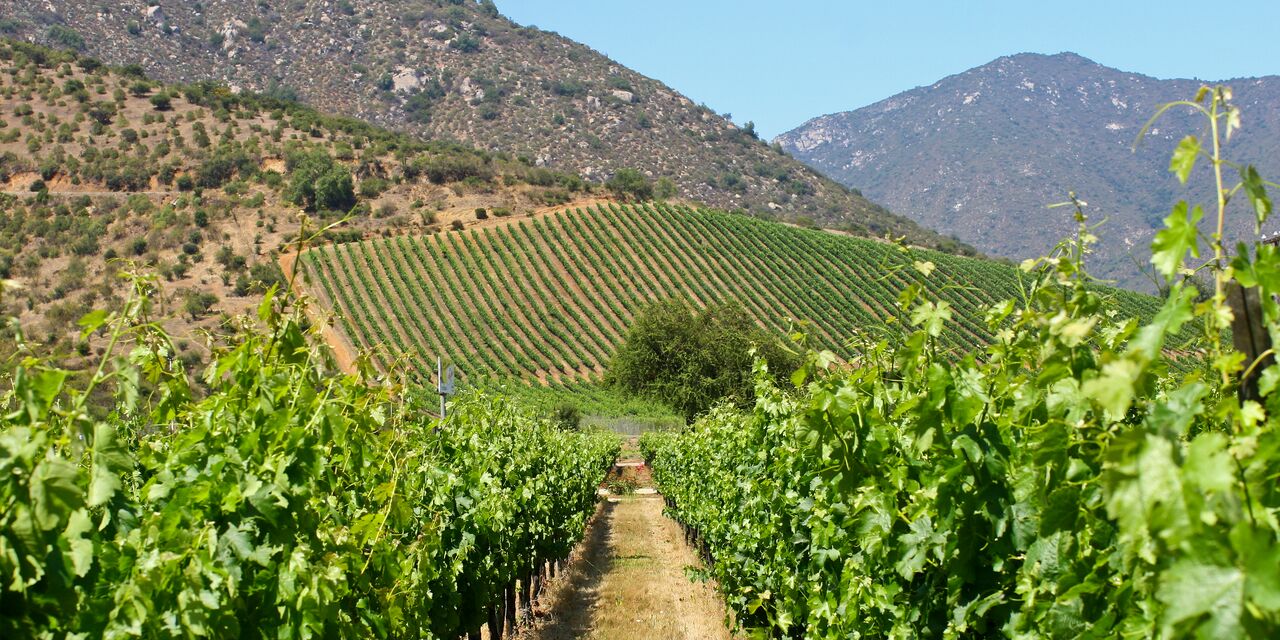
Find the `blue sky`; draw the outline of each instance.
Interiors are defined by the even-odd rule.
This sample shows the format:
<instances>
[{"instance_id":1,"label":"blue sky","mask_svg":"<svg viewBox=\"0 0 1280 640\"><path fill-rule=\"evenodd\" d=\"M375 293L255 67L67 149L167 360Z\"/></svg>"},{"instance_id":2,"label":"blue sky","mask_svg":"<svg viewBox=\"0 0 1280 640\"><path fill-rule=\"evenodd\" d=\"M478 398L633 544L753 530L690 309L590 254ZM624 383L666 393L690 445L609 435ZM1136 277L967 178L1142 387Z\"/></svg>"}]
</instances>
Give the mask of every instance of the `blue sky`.
<instances>
[{"instance_id":1,"label":"blue sky","mask_svg":"<svg viewBox=\"0 0 1280 640\"><path fill-rule=\"evenodd\" d=\"M1110 0L933 1L793 0L496 0L501 12L519 23L557 32L588 45L619 62L663 82L741 123L752 120L762 135L770 138L818 115L857 108L1011 53L1073 51L1108 66L1163 78L1177 77L1213 80L1280 73L1280 0L1238 0L1230 3Z\"/></svg>"}]
</instances>

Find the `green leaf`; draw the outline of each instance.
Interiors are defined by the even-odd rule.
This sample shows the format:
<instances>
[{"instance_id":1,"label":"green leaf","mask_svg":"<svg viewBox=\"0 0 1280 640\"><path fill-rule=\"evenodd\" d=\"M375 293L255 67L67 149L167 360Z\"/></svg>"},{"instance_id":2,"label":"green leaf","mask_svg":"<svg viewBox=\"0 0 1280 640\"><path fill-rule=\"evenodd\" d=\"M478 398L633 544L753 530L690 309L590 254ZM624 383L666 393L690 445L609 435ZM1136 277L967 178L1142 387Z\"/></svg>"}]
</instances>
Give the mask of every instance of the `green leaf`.
<instances>
[{"instance_id":1,"label":"green leaf","mask_svg":"<svg viewBox=\"0 0 1280 640\"><path fill-rule=\"evenodd\" d=\"M109 501L121 487L121 472L131 466L131 458L127 450L119 441L115 427L108 423L99 423L94 427L93 454L90 484L88 494L88 506L99 506Z\"/></svg>"},{"instance_id":2,"label":"green leaf","mask_svg":"<svg viewBox=\"0 0 1280 640\"><path fill-rule=\"evenodd\" d=\"M52 406L54 400L61 392L69 372L61 370L43 370L26 379L30 384L30 389L34 392L35 400L41 404L41 409L46 409ZM40 411L35 413L44 413Z\"/></svg>"},{"instance_id":3,"label":"green leaf","mask_svg":"<svg viewBox=\"0 0 1280 640\"><path fill-rule=\"evenodd\" d=\"M1184 559L1178 561L1161 576L1157 597L1165 606L1163 620L1165 637L1181 636L1192 629L1199 638L1240 638L1248 636L1243 625L1245 576L1238 568L1201 563L1195 560Z\"/></svg>"},{"instance_id":4,"label":"green leaf","mask_svg":"<svg viewBox=\"0 0 1280 640\"><path fill-rule=\"evenodd\" d=\"M927 514L915 520L909 525L910 531L900 537L900 542L903 548L901 556L895 567L900 575L904 580L910 580L914 575L922 570L931 551L945 543L946 537L945 533L934 530L931 518Z\"/></svg>"},{"instance_id":5,"label":"green leaf","mask_svg":"<svg viewBox=\"0 0 1280 640\"><path fill-rule=\"evenodd\" d=\"M1264 370L1259 377L1258 387L1260 392L1264 397L1269 395L1278 388L1280 388L1280 366L1273 365Z\"/></svg>"},{"instance_id":6,"label":"green leaf","mask_svg":"<svg viewBox=\"0 0 1280 640\"><path fill-rule=\"evenodd\" d=\"M1125 536L1140 538L1145 537L1148 531L1183 524L1185 519L1180 505L1183 497L1181 480L1173 456L1173 445L1169 439L1133 431L1115 439L1107 452L1106 495L1106 508L1108 516L1117 520ZM1151 549L1145 549L1144 556L1151 562L1155 561Z\"/></svg>"},{"instance_id":7,"label":"green leaf","mask_svg":"<svg viewBox=\"0 0 1280 640\"><path fill-rule=\"evenodd\" d=\"M64 534L68 542L69 549L66 555L77 577L84 577L92 567L94 554L94 547L92 541L83 536L93 529L91 520L86 509L79 509L71 514Z\"/></svg>"},{"instance_id":8,"label":"green leaf","mask_svg":"<svg viewBox=\"0 0 1280 640\"><path fill-rule=\"evenodd\" d=\"M78 321L78 326L82 327L81 339L83 339L99 329L108 320L108 312L100 309L91 312L81 317Z\"/></svg>"},{"instance_id":9,"label":"green leaf","mask_svg":"<svg viewBox=\"0 0 1280 640\"><path fill-rule=\"evenodd\" d=\"M1256 223L1259 227L1266 221L1272 211L1272 203L1267 194L1264 182L1253 165L1249 165L1241 169L1241 184L1254 210Z\"/></svg>"},{"instance_id":10,"label":"green leaf","mask_svg":"<svg viewBox=\"0 0 1280 640\"><path fill-rule=\"evenodd\" d=\"M63 519L84 504L83 493L76 483L76 468L69 462L60 458L46 458L36 465L30 479L30 496L37 525L43 530L52 530L58 528Z\"/></svg>"},{"instance_id":11,"label":"green leaf","mask_svg":"<svg viewBox=\"0 0 1280 640\"><path fill-rule=\"evenodd\" d=\"M1184 466L1184 476L1202 491L1224 493L1230 490L1234 483L1234 468L1233 461L1228 451L1228 441L1221 433L1211 432L1199 435L1189 445Z\"/></svg>"},{"instance_id":12,"label":"green leaf","mask_svg":"<svg viewBox=\"0 0 1280 640\"><path fill-rule=\"evenodd\" d=\"M1100 376L1086 382L1081 388L1084 395L1094 400L1104 411L1110 420L1120 420L1125 416L1133 399L1135 383L1142 372L1141 367L1131 359L1119 359L1104 365Z\"/></svg>"},{"instance_id":13,"label":"green leaf","mask_svg":"<svg viewBox=\"0 0 1280 640\"><path fill-rule=\"evenodd\" d=\"M1188 135L1179 142L1172 155L1169 170L1174 173L1184 185L1187 181L1201 149L1200 144L1196 136Z\"/></svg>"},{"instance_id":14,"label":"green leaf","mask_svg":"<svg viewBox=\"0 0 1280 640\"><path fill-rule=\"evenodd\" d=\"M1179 436L1185 435L1191 424L1204 410L1201 400L1210 391L1205 384L1197 380L1168 394L1166 398L1152 406L1146 421L1153 427L1166 430Z\"/></svg>"},{"instance_id":15,"label":"green leaf","mask_svg":"<svg viewBox=\"0 0 1280 640\"><path fill-rule=\"evenodd\" d=\"M934 302L926 300L912 310L911 321L914 326L922 326L930 336L937 337L941 335L945 323L950 320L952 316L949 303L945 301Z\"/></svg>"},{"instance_id":16,"label":"green leaf","mask_svg":"<svg viewBox=\"0 0 1280 640\"><path fill-rule=\"evenodd\" d=\"M1162 275L1169 279L1176 274L1187 252L1190 251L1193 256L1199 257L1196 226L1203 217L1203 209L1198 205L1192 209L1189 216L1186 202L1181 200L1164 220L1166 228L1157 233L1153 241L1151 262Z\"/></svg>"}]
</instances>

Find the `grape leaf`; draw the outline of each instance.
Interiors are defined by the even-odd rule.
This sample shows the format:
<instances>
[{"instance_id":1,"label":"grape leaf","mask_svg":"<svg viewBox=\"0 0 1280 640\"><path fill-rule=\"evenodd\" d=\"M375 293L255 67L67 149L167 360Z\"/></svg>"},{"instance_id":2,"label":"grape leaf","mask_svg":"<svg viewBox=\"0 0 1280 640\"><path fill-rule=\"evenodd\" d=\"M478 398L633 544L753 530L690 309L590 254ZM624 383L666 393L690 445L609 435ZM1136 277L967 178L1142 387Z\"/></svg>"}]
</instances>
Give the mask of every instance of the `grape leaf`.
<instances>
[{"instance_id":1,"label":"grape leaf","mask_svg":"<svg viewBox=\"0 0 1280 640\"><path fill-rule=\"evenodd\" d=\"M1157 233L1152 243L1152 253L1151 262L1160 273L1168 279L1174 276L1188 251L1195 257L1199 257L1196 226L1203 217L1203 209L1198 205L1192 208L1188 217L1188 204L1181 200L1164 220L1166 228Z\"/></svg>"},{"instance_id":2,"label":"grape leaf","mask_svg":"<svg viewBox=\"0 0 1280 640\"><path fill-rule=\"evenodd\" d=\"M1177 176L1181 183L1185 184L1196 161L1201 149L1199 141L1196 136L1188 135L1181 140L1172 155L1169 170Z\"/></svg>"}]
</instances>

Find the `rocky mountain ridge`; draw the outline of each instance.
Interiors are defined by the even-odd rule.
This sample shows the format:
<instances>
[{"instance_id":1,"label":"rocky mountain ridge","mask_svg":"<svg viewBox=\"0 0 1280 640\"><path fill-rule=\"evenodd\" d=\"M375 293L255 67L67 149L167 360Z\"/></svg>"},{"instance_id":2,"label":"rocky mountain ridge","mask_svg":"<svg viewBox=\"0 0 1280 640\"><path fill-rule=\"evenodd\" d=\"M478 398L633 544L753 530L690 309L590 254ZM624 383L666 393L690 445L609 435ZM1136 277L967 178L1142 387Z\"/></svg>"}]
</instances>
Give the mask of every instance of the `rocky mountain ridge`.
<instances>
[{"instance_id":1,"label":"rocky mountain ridge","mask_svg":"<svg viewBox=\"0 0 1280 640\"><path fill-rule=\"evenodd\" d=\"M1143 144L1133 147L1141 128L1163 102L1194 97L1201 80L1162 80L1108 68L1075 54L1024 54L1009 56L854 111L821 116L775 139L804 162L929 227L956 236L990 254L1016 259L1041 255L1075 229L1069 211L1045 206L1064 201L1072 191L1089 204L1088 211L1094 223L1106 220L1093 264L1097 274L1134 288L1150 288L1151 282L1139 269L1146 266L1150 238L1178 198L1208 203L1213 197L1201 165L1186 189L1167 171L1172 147L1186 134L1201 134L1205 125L1182 108L1170 112L1154 125ZM1256 164L1264 176L1280 176L1280 77L1227 80L1243 113L1244 128L1224 149L1230 159ZM1255 237L1251 218L1240 204L1228 232L1235 240Z\"/></svg>"}]
</instances>

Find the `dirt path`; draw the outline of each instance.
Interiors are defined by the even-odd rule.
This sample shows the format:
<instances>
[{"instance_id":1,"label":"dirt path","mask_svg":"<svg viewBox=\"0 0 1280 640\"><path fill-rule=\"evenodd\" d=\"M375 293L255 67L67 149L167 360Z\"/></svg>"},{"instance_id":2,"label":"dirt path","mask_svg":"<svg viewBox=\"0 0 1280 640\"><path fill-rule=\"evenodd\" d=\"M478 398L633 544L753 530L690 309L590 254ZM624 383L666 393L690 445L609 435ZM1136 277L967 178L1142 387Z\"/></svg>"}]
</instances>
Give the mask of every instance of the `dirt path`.
<instances>
[{"instance_id":1,"label":"dirt path","mask_svg":"<svg viewBox=\"0 0 1280 640\"><path fill-rule=\"evenodd\" d=\"M305 311L310 319L321 326L321 335L332 350L336 364L343 373L356 374L356 349L329 323L330 315L339 313L335 302L324 299L321 291L310 292L306 290L300 267L295 273L295 267L298 257L297 253L283 252L279 255L278 264L287 278L290 274L297 276L290 282L294 294L300 296L311 294L320 300L319 305L313 304L308 306Z\"/></svg>"},{"instance_id":2,"label":"dirt path","mask_svg":"<svg viewBox=\"0 0 1280 640\"><path fill-rule=\"evenodd\" d=\"M690 581L684 568L699 565L699 558L685 542L678 524L663 515L663 497L642 487L637 493L609 498L600 508L568 569L554 580L543 600L544 612L534 625L519 635L520 640L567 640L571 639L612 640L730 640L723 605L710 584Z\"/></svg>"}]
</instances>

